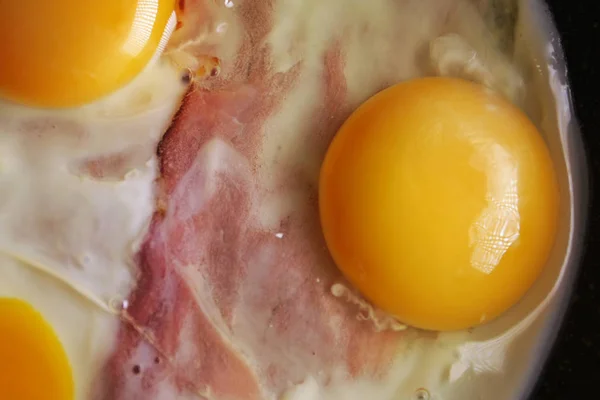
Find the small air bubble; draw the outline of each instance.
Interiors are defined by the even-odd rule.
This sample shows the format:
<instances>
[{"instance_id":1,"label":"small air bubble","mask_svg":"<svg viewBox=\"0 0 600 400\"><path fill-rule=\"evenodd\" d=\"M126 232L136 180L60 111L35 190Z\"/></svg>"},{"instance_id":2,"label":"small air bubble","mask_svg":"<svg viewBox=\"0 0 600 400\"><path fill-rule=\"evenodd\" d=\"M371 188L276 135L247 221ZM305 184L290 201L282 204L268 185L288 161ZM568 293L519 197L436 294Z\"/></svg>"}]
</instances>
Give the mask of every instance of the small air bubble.
<instances>
[{"instance_id":1,"label":"small air bubble","mask_svg":"<svg viewBox=\"0 0 600 400\"><path fill-rule=\"evenodd\" d=\"M218 33L225 33L228 29L228 24L224 22L217 24L216 31Z\"/></svg>"},{"instance_id":2,"label":"small air bubble","mask_svg":"<svg viewBox=\"0 0 600 400\"><path fill-rule=\"evenodd\" d=\"M234 5L233 1L229 0L225 0L225 7L230 8L232 8Z\"/></svg>"},{"instance_id":3,"label":"small air bubble","mask_svg":"<svg viewBox=\"0 0 600 400\"><path fill-rule=\"evenodd\" d=\"M127 309L129 305L128 300L120 298L121 297L116 297L109 300L108 305L111 310L115 312L120 312Z\"/></svg>"},{"instance_id":4,"label":"small air bubble","mask_svg":"<svg viewBox=\"0 0 600 400\"><path fill-rule=\"evenodd\" d=\"M416 390L413 397L416 400L430 400L430 396L429 392L425 389L424 388L420 388Z\"/></svg>"},{"instance_id":5,"label":"small air bubble","mask_svg":"<svg viewBox=\"0 0 600 400\"><path fill-rule=\"evenodd\" d=\"M118 313L119 313L125 310L129 307L129 303L127 299L123 299L119 297L111 298L108 302L108 306L113 312Z\"/></svg>"},{"instance_id":6,"label":"small air bubble","mask_svg":"<svg viewBox=\"0 0 600 400\"><path fill-rule=\"evenodd\" d=\"M284 234L280 232L281 233L276 233L275 236L280 239L282 239L284 236Z\"/></svg>"}]
</instances>

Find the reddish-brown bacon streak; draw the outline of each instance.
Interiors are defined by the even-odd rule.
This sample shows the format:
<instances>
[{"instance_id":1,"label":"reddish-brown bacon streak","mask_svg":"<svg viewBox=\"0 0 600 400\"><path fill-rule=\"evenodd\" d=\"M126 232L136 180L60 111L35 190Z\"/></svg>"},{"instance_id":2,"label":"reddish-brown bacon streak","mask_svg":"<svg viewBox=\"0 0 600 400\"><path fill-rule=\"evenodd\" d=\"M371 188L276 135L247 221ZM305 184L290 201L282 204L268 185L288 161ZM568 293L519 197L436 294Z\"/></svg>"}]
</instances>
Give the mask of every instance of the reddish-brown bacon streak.
<instances>
[{"instance_id":1,"label":"reddish-brown bacon streak","mask_svg":"<svg viewBox=\"0 0 600 400\"><path fill-rule=\"evenodd\" d=\"M385 370L399 336L395 333L375 333L370 323L356 320L356 310L328 293L332 284L340 280L339 272L333 267L321 237L316 208L316 188L309 184L305 189L307 206L291 214L281 226L285 240L260 227L253 206L264 194L256 184L256 164L262 141L264 121L277 109L298 78L301 64L284 73L272 73L264 39L270 28L271 4L264 2L244 2L239 11L246 29L246 35L235 68L210 89L194 86L186 96L180 110L158 148L161 178L158 182L158 209L138 257L139 275L138 285L130 297L118 339L118 347L107 366L99 398L103 400L172 399L174 394L200 399L205 392L216 398L253 400L262 398L266 391L277 392L312 375L344 364L353 377L364 374L375 375ZM325 55L325 89L322 112L315 117L315 132L310 147L318 154L323 154L332 136L349 112L344 105L346 94L341 47L337 44ZM292 175L283 177L280 187L299 185ZM241 336L250 349L240 350L235 340ZM298 362L290 362L289 357L298 357Z\"/></svg>"}]
</instances>

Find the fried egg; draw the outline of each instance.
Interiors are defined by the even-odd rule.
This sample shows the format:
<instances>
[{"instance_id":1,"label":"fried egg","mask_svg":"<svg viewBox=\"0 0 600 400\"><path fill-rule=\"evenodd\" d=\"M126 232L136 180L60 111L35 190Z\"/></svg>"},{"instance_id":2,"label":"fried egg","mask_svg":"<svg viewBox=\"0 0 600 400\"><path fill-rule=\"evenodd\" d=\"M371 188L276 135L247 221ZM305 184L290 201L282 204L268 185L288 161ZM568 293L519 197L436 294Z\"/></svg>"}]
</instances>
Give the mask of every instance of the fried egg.
<instances>
[{"instance_id":1,"label":"fried egg","mask_svg":"<svg viewBox=\"0 0 600 400\"><path fill-rule=\"evenodd\" d=\"M510 51L529 52L531 43L509 51L503 47L481 13L490 4L465 0L429 0L399 3L393 0L287 0L246 2L189 0L109 0L101 2L23 0L0 5L0 34L12 58L0 66L0 356L15 362L0 365L0 400L92 399L107 400L154 399L413 400L463 400L468 396L511 398L534 346L523 347L539 337L538 325L559 273L546 264L562 225L557 209L568 204L558 197L556 147L548 149L543 136L556 129L554 95L531 99L548 85L543 75L532 69L530 54L517 66ZM222 76L206 84L194 79L194 73ZM523 6L518 29L532 20Z\"/></svg>"},{"instance_id":2,"label":"fried egg","mask_svg":"<svg viewBox=\"0 0 600 400\"><path fill-rule=\"evenodd\" d=\"M10 56L2 64L0 71L0 95L10 100L29 105L45 107L73 107L92 102L121 88L134 79L166 43L164 33L174 29L174 0L158 0L82 2L74 0L64 0L49 2L28 0L16 2L3 2L0 20L0 36L3 42L3 51Z\"/></svg>"},{"instance_id":3,"label":"fried egg","mask_svg":"<svg viewBox=\"0 0 600 400\"><path fill-rule=\"evenodd\" d=\"M68 0L50 3L33 1L2 3L0 35L10 56L0 67L0 338L0 358L13 360L0 370L0 399L83 399L92 397L95 382L107 358L114 350L119 324L119 314L136 279L137 272L133 260L155 209L156 146L176 111L187 86L181 80L181 68L160 57L176 22L173 1L123 1L88 3Z\"/></svg>"},{"instance_id":4,"label":"fried egg","mask_svg":"<svg viewBox=\"0 0 600 400\"><path fill-rule=\"evenodd\" d=\"M0 355L4 361L0 370L0 398L4 400L16 399L31 400L56 398L63 400L89 398L97 374L114 345L114 339L118 321L110 314L81 297L77 292L47 274L42 273L2 253L0 257L2 276L0 283Z\"/></svg>"},{"instance_id":5,"label":"fried egg","mask_svg":"<svg viewBox=\"0 0 600 400\"><path fill-rule=\"evenodd\" d=\"M0 331L2 335L0 354L4 361L4 365L11 368L4 368L0 374L0 385L6 398L23 398L27 399L42 398L47 393L54 393L59 399L73 399L73 383L68 360L62 347L52 328L35 309L25 302L15 299L0 299L0 311L4 317L0 321ZM37 385L31 385L29 380L34 380Z\"/></svg>"},{"instance_id":6,"label":"fried egg","mask_svg":"<svg viewBox=\"0 0 600 400\"><path fill-rule=\"evenodd\" d=\"M323 230L332 257L350 281L333 287L331 292L360 306L359 318L380 318L379 307L398 317L404 310L408 333L420 332L415 327L434 329L434 338L412 336L407 347L398 349L397 364L386 381L339 382L328 386L309 379L288 394L294 399L413 398L457 399L470 398L514 398L520 391L536 357L535 342L544 336L540 327L563 276L560 271L567 232L570 205L564 179L564 155L557 142L566 129L569 107L553 66L547 66L553 87L549 89L546 71L538 75L539 60L554 61L554 47L540 40L536 18L546 18L539 6L520 3L513 49L500 49L504 37L497 42L471 6L447 1L404 4L405 8L392 6L385 1L309 3L278 1L278 21L270 38L276 71L289 72L300 62L309 66L280 112L269 120L261 162L268 180L277 168L293 171L287 178L316 183L321 172L319 203ZM504 245L486 247L481 238L491 232L472 223L485 214L474 212L467 229L451 223L461 216L452 213L431 225L431 231L457 231L446 239L426 233L428 217L425 205L441 210L452 198L436 198L442 190L454 195L453 184L464 185L465 200L478 198L481 206L494 203L483 193L493 181L480 180L473 193L461 180L445 179L462 160L466 171L484 170L485 160L465 159L477 145L462 147L461 159L450 154L463 145L436 148L436 142L424 140L443 130L445 117L465 126L491 113L506 114L507 118L475 131L502 145L515 138L508 148L509 159L524 161L518 169L527 199L520 198L531 236L516 238L508 232L512 218L509 212L505 231L499 223L496 228L514 239L514 249L521 257L504 259L506 275L481 272L472 266L473 247L479 242L483 264L494 265L494 258L486 250L500 254ZM495 106L488 109L474 100L472 108L461 108L468 97L459 87L452 90L457 104L448 104L448 114L435 107L439 86L422 84L406 98L401 87L418 87L419 78L430 75L451 77L476 82L483 100L489 95ZM470 294L487 296L482 286L459 287L444 279L455 272L449 264L436 264L431 260L446 261L451 255L466 258L465 266L497 288L497 296L486 303L474 301ZM287 197L267 202L262 222L277 228L277 217L302 206L298 188ZM331 43L343 57L344 83L337 83L334 66L319 63L339 55L327 51ZM342 125L329 150L313 146L312 139ZM340 108L348 108L348 120L318 119L322 109L331 112L335 100ZM419 253L424 258L414 268L393 264L393 257L408 257ZM376 273L368 274L354 255L381 262L373 267ZM449 7L446 20L437 19L429 7ZM387 233L408 235L403 246ZM473 203L457 201L457 210L467 211ZM395 205L417 198L423 198L405 209ZM507 18L491 29L511 29ZM338 186L347 190L342 197L331 194ZM349 296L353 287L362 290L364 296ZM496 314L483 312L484 306L498 307ZM413 138L414 149L398 142ZM431 193L420 176L431 178ZM522 246L521 239L529 241L532 252ZM424 236L416 242L411 228ZM394 218L402 212L406 226ZM351 210L342 220L333 217ZM339 93L346 90L348 95L343 102ZM432 98L418 101L425 92ZM516 128L507 134L501 133L510 126ZM403 166L391 171L389 165ZM315 104L313 98L325 99ZM306 13L306 18L293 18Z\"/></svg>"},{"instance_id":7,"label":"fried egg","mask_svg":"<svg viewBox=\"0 0 600 400\"><path fill-rule=\"evenodd\" d=\"M558 216L558 187L552 162L542 137L533 124L521 111L488 89L459 79L441 78L422 78L394 86L379 93L358 108L339 131L329 149L322 168L320 186L320 209L325 238L338 265L354 285L376 305L410 326L437 331L466 329L494 319L516 303L532 285L545 265L554 242Z\"/></svg>"}]
</instances>

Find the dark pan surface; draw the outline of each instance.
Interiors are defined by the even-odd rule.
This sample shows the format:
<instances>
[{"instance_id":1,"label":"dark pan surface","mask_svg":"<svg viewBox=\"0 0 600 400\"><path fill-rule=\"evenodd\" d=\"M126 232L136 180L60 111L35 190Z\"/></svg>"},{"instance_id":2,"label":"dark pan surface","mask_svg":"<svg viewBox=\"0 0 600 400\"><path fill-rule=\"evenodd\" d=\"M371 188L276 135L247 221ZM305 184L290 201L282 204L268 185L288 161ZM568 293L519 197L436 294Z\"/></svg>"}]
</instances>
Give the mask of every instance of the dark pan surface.
<instances>
[{"instance_id":1,"label":"dark pan surface","mask_svg":"<svg viewBox=\"0 0 600 400\"><path fill-rule=\"evenodd\" d=\"M532 400L568 400L597 398L600 375L600 197L593 192L600 186L600 1L581 1L547 0L559 31L568 66L568 73L577 117L579 121L589 164L590 184L589 208L587 214L587 233L581 267L576 286L570 301L569 307L557 340L538 383L531 397Z\"/></svg>"}]
</instances>

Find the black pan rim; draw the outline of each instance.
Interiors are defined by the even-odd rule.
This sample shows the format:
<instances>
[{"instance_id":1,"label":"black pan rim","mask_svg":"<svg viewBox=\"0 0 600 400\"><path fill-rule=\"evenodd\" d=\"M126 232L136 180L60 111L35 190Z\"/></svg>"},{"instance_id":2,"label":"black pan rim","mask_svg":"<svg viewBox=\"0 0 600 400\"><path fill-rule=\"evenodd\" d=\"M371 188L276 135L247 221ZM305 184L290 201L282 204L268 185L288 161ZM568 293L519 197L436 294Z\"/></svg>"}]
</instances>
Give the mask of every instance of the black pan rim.
<instances>
[{"instance_id":1,"label":"black pan rim","mask_svg":"<svg viewBox=\"0 0 600 400\"><path fill-rule=\"evenodd\" d=\"M556 70L560 79L568 88L568 106L571 113L567 135L567 148L569 159L574 161L571 166L572 193L573 203L571 207L573 224L571 228L571 236L575 235L586 238L589 230L587 219L590 205L589 189L591 185L590 178L590 167L583 140L583 134L573 99L565 54L554 16L550 11L546 1L534 5L546 18L538 22L544 30L550 32L549 37L554 48L554 54L556 61L553 66ZM555 299L557 305L549 317L545 324L547 328L540 338L540 351L530 368L529 381L524 385L519 400L528 400L542 383L540 379L547 368L550 357L555 349L559 335L565 328L566 317L572 308L572 300L576 285L582 270L582 260L586 245L584 240L572 240L569 247L568 257L565 261L566 271L562 283L563 289L559 290Z\"/></svg>"}]
</instances>

